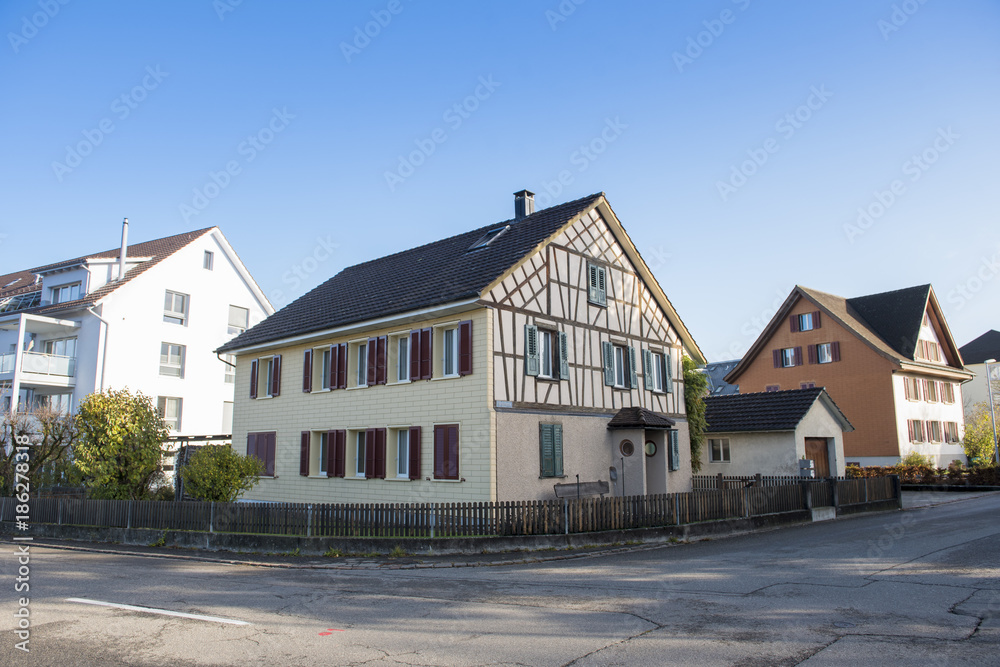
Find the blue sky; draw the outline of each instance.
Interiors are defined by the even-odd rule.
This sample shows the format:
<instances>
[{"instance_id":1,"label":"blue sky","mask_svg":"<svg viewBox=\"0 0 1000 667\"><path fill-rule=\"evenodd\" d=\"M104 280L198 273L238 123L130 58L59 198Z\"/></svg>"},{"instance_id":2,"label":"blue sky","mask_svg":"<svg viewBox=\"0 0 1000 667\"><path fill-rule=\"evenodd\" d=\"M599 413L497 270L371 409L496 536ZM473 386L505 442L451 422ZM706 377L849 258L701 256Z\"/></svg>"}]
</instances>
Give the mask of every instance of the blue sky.
<instances>
[{"instance_id":1,"label":"blue sky","mask_svg":"<svg viewBox=\"0 0 1000 667\"><path fill-rule=\"evenodd\" d=\"M992 0L821 0L814 2L580 2L431 3L422 0L272 3L248 0L86 3L79 0L7 0L0 5L3 154L0 171L0 274L118 245L121 218L128 217L133 242L218 224L276 306L284 305L346 266L512 216L513 192L526 187L551 204L603 191L706 355L713 361L740 356L795 283L849 297L932 282L960 346L1000 323L1000 228L997 223L1000 123L1000 4Z\"/></svg>"}]
</instances>

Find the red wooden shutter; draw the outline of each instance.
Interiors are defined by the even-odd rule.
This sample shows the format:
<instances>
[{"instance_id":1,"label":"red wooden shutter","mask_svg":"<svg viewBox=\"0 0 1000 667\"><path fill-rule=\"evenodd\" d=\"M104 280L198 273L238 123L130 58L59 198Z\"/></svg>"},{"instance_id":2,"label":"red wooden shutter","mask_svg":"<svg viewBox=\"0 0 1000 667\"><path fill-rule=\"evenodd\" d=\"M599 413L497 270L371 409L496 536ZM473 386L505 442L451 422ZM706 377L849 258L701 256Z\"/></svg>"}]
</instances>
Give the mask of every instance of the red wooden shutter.
<instances>
[{"instance_id":1,"label":"red wooden shutter","mask_svg":"<svg viewBox=\"0 0 1000 667\"><path fill-rule=\"evenodd\" d=\"M343 478L345 476L346 458L346 430L338 430L333 432L335 434L333 446L334 454L334 476Z\"/></svg>"},{"instance_id":2,"label":"red wooden shutter","mask_svg":"<svg viewBox=\"0 0 1000 667\"><path fill-rule=\"evenodd\" d=\"M817 364L817 345L808 345L807 348L808 364Z\"/></svg>"},{"instance_id":3,"label":"red wooden shutter","mask_svg":"<svg viewBox=\"0 0 1000 667\"><path fill-rule=\"evenodd\" d=\"M251 360L250 373L250 390L249 395L251 399L257 399L258 367L258 359Z\"/></svg>"},{"instance_id":4,"label":"red wooden shutter","mask_svg":"<svg viewBox=\"0 0 1000 667\"><path fill-rule=\"evenodd\" d=\"M791 315L789 318L790 328L791 332L796 333L794 332L799 332L799 324L798 315Z\"/></svg>"},{"instance_id":5,"label":"red wooden shutter","mask_svg":"<svg viewBox=\"0 0 1000 667\"><path fill-rule=\"evenodd\" d=\"M386 384L387 380L387 336L382 336L377 338L376 353L376 375L375 380L376 384Z\"/></svg>"},{"instance_id":6,"label":"red wooden shutter","mask_svg":"<svg viewBox=\"0 0 1000 667\"><path fill-rule=\"evenodd\" d=\"M815 311L812 313L813 321L813 329L817 329L821 328L821 311Z\"/></svg>"},{"instance_id":7,"label":"red wooden shutter","mask_svg":"<svg viewBox=\"0 0 1000 667\"><path fill-rule=\"evenodd\" d=\"M928 381L925 379L920 380L922 387L923 395L925 400L929 400L930 394L928 386Z\"/></svg>"},{"instance_id":8,"label":"red wooden shutter","mask_svg":"<svg viewBox=\"0 0 1000 667\"><path fill-rule=\"evenodd\" d=\"M275 472L276 433L269 433L264 434L265 444L265 473L270 476L274 476ZM258 451L261 449L258 443Z\"/></svg>"},{"instance_id":9,"label":"red wooden shutter","mask_svg":"<svg viewBox=\"0 0 1000 667\"><path fill-rule=\"evenodd\" d=\"M336 476L337 463L336 450L336 431L329 431L326 433L327 439L327 459L326 464L327 476L331 478Z\"/></svg>"},{"instance_id":10,"label":"red wooden shutter","mask_svg":"<svg viewBox=\"0 0 1000 667\"><path fill-rule=\"evenodd\" d=\"M904 395L905 399L909 400L911 398L910 383L908 378L904 378Z\"/></svg>"},{"instance_id":11,"label":"red wooden shutter","mask_svg":"<svg viewBox=\"0 0 1000 667\"><path fill-rule=\"evenodd\" d=\"M410 333L410 380L415 381L420 379L420 337L421 331L415 330Z\"/></svg>"},{"instance_id":12,"label":"red wooden shutter","mask_svg":"<svg viewBox=\"0 0 1000 667\"><path fill-rule=\"evenodd\" d=\"M780 368L782 365L781 349L774 349L772 355L773 353L773 363L775 368Z\"/></svg>"},{"instance_id":13,"label":"red wooden shutter","mask_svg":"<svg viewBox=\"0 0 1000 667\"><path fill-rule=\"evenodd\" d=\"M273 360L271 389L270 394L272 396L280 396L281 359L281 355L274 355Z\"/></svg>"},{"instance_id":14,"label":"red wooden shutter","mask_svg":"<svg viewBox=\"0 0 1000 667\"><path fill-rule=\"evenodd\" d=\"M447 427L441 426L434 426L434 479L443 479L445 476L445 451L447 440Z\"/></svg>"},{"instance_id":15,"label":"red wooden shutter","mask_svg":"<svg viewBox=\"0 0 1000 667\"><path fill-rule=\"evenodd\" d=\"M369 479L375 476L375 429L367 429L365 439L365 478Z\"/></svg>"},{"instance_id":16,"label":"red wooden shutter","mask_svg":"<svg viewBox=\"0 0 1000 667\"><path fill-rule=\"evenodd\" d=\"M909 442L915 442L914 435L914 425L913 420L907 420L908 430Z\"/></svg>"},{"instance_id":17,"label":"red wooden shutter","mask_svg":"<svg viewBox=\"0 0 1000 667\"><path fill-rule=\"evenodd\" d=\"M464 321L459 323L459 375L462 376L472 374L472 321ZM553 360L553 366L557 362Z\"/></svg>"},{"instance_id":18,"label":"red wooden shutter","mask_svg":"<svg viewBox=\"0 0 1000 667\"><path fill-rule=\"evenodd\" d=\"M308 476L310 467L309 454L311 435L308 431L301 432L300 447L300 476Z\"/></svg>"},{"instance_id":19,"label":"red wooden shutter","mask_svg":"<svg viewBox=\"0 0 1000 667\"><path fill-rule=\"evenodd\" d=\"M311 349L304 351L303 370L303 392L308 393L312 391L312 375L313 355L313 351Z\"/></svg>"},{"instance_id":20,"label":"red wooden shutter","mask_svg":"<svg viewBox=\"0 0 1000 667\"><path fill-rule=\"evenodd\" d=\"M257 448L257 441L258 437L256 433L249 433L248 436L247 452L247 456L258 457Z\"/></svg>"},{"instance_id":21,"label":"red wooden shutter","mask_svg":"<svg viewBox=\"0 0 1000 667\"><path fill-rule=\"evenodd\" d=\"M380 479L385 479L386 475L386 428L375 429L374 476Z\"/></svg>"},{"instance_id":22,"label":"red wooden shutter","mask_svg":"<svg viewBox=\"0 0 1000 667\"><path fill-rule=\"evenodd\" d=\"M367 369L366 374L367 380L367 384L371 386L376 384L377 372L377 339L371 337L368 341L367 359Z\"/></svg>"},{"instance_id":23,"label":"red wooden shutter","mask_svg":"<svg viewBox=\"0 0 1000 667\"><path fill-rule=\"evenodd\" d=\"M833 362L839 362L841 359L839 342L831 342L831 358Z\"/></svg>"},{"instance_id":24,"label":"red wooden shutter","mask_svg":"<svg viewBox=\"0 0 1000 667\"><path fill-rule=\"evenodd\" d=\"M347 374L348 366L347 361L348 345L343 343L338 346L338 364L337 387L343 389L347 387Z\"/></svg>"},{"instance_id":25,"label":"red wooden shutter","mask_svg":"<svg viewBox=\"0 0 1000 667\"><path fill-rule=\"evenodd\" d=\"M413 480L420 479L421 474L420 470L421 458L421 427L416 426L409 429L409 464L408 468L409 474L409 479Z\"/></svg>"},{"instance_id":26,"label":"red wooden shutter","mask_svg":"<svg viewBox=\"0 0 1000 667\"><path fill-rule=\"evenodd\" d=\"M431 379L433 376L433 363L432 352L433 348L432 339L432 328L426 328L421 331L420 340L420 379Z\"/></svg>"},{"instance_id":27,"label":"red wooden shutter","mask_svg":"<svg viewBox=\"0 0 1000 667\"><path fill-rule=\"evenodd\" d=\"M329 355L330 353L329 361L328 376L327 380L328 384L327 388L331 389L335 389L339 388L338 376L339 374L339 345L331 345Z\"/></svg>"},{"instance_id":28,"label":"red wooden shutter","mask_svg":"<svg viewBox=\"0 0 1000 667\"><path fill-rule=\"evenodd\" d=\"M802 350L801 346L794 348L794 365L797 366L802 365L803 361Z\"/></svg>"}]
</instances>

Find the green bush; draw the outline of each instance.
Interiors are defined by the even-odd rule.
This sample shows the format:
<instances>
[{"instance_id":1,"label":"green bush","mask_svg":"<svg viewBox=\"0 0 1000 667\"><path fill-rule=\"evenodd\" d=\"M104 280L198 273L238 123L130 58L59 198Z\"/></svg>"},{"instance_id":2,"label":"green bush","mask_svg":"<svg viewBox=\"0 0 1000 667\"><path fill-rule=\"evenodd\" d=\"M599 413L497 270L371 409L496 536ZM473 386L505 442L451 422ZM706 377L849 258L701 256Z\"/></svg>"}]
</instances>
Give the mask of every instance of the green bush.
<instances>
[{"instance_id":1,"label":"green bush","mask_svg":"<svg viewBox=\"0 0 1000 667\"><path fill-rule=\"evenodd\" d=\"M220 502L234 502L245 492L253 488L259 482L259 477L264 471L263 463L256 457L241 455L228 445L210 445L200 448L179 471L186 493L201 500Z\"/></svg>"}]
</instances>

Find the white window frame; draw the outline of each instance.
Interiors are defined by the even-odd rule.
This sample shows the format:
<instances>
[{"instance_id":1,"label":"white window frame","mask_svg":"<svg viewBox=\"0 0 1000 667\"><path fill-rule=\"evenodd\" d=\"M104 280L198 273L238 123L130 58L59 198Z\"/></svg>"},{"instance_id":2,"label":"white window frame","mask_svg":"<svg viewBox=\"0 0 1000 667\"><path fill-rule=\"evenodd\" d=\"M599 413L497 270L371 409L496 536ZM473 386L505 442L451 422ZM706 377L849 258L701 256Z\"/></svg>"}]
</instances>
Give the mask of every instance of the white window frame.
<instances>
[{"instance_id":1,"label":"white window frame","mask_svg":"<svg viewBox=\"0 0 1000 667\"><path fill-rule=\"evenodd\" d=\"M238 335L244 332L247 328L249 324L249 308L241 307L230 303L227 322L227 333L230 335ZM234 324L233 321L234 309L242 311L241 315L246 315L240 319L242 319L241 325Z\"/></svg>"},{"instance_id":2,"label":"white window frame","mask_svg":"<svg viewBox=\"0 0 1000 667\"><path fill-rule=\"evenodd\" d=\"M214 252L205 249L203 259L203 268L210 271L214 270Z\"/></svg>"},{"instance_id":3,"label":"white window frame","mask_svg":"<svg viewBox=\"0 0 1000 667\"><path fill-rule=\"evenodd\" d=\"M222 358L226 363L224 364L225 368L224 382L227 384L235 384L235 374L236 354L223 354Z\"/></svg>"},{"instance_id":4,"label":"white window frame","mask_svg":"<svg viewBox=\"0 0 1000 667\"><path fill-rule=\"evenodd\" d=\"M392 370L386 372L390 376L387 380L391 383L405 383L410 381L411 343L411 331L389 335L388 364Z\"/></svg>"},{"instance_id":5,"label":"white window frame","mask_svg":"<svg viewBox=\"0 0 1000 667\"><path fill-rule=\"evenodd\" d=\"M326 469L329 459L329 431L323 431L319 433L320 441L318 449L319 451L319 457L316 469L317 471L317 476L326 477L330 477L330 471Z\"/></svg>"},{"instance_id":6,"label":"white window frame","mask_svg":"<svg viewBox=\"0 0 1000 667\"><path fill-rule=\"evenodd\" d=\"M650 353L652 369L652 376L651 381L652 390L661 393L665 391L665 355L659 352L651 352Z\"/></svg>"},{"instance_id":7,"label":"white window frame","mask_svg":"<svg viewBox=\"0 0 1000 667\"><path fill-rule=\"evenodd\" d=\"M396 430L396 479L409 479L409 459L410 445L409 440L410 432L408 427L401 427Z\"/></svg>"},{"instance_id":8,"label":"white window frame","mask_svg":"<svg viewBox=\"0 0 1000 667\"><path fill-rule=\"evenodd\" d=\"M183 403L183 399L179 397L173 397L159 396L157 400L157 407L164 421L170 430L178 433L181 429L181 424ZM176 407L176 414L172 419L168 415L170 411L168 408L173 403Z\"/></svg>"},{"instance_id":9,"label":"white window frame","mask_svg":"<svg viewBox=\"0 0 1000 667\"><path fill-rule=\"evenodd\" d=\"M177 343L161 342L160 360L159 375L163 376L183 378L184 374L186 351L186 346ZM173 348L176 348L177 354L173 355ZM164 368L172 370L164 373ZM174 368L176 372L171 372Z\"/></svg>"},{"instance_id":10,"label":"white window frame","mask_svg":"<svg viewBox=\"0 0 1000 667\"><path fill-rule=\"evenodd\" d=\"M366 440L367 430L357 430L355 435L354 452L355 457L354 466L354 476L357 478L365 478L365 473L366 453L368 444Z\"/></svg>"},{"instance_id":11,"label":"white window frame","mask_svg":"<svg viewBox=\"0 0 1000 667\"><path fill-rule=\"evenodd\" d=\"M629 369L626 368L627 360L627 356L626 347L619 345L613 345L613 360L615 380L614 387L621 389L628 388L627 382Z\"/></svg>"},{"instance_id":12,"label":"white window frame","mask_svg":"<svg viewBox=\"0 0 1000 667\"><path fill-rule=\"evenodd\" d=\"M731 463L731 453L730 440L727 438L713 438L709 440L709 463ZM719 449L719 458L716 458L716 450L715 452L716 443L718 443Z\"/></svg>"},{"instance_id":13,"label":"white window frame","mask_svg":"<svg viewBox=\"0 0 1000 667\"><path fill-rule=\"evenodd\" d=\"M814 329L813 318L813 314L811 313L798 314L798 330L801 332L810 331Z\"/></svg>"},{"instance_id":14,"label":"white window frame","mask_svg":"<svg viewBox=\"0 0 1000 667\"><path fill-rule=\"evenodd\" d=\"M76 282L55 286L50 289L50 303L55 304L64 303L75 300L80 299L81 290L82 286L81 282Z\"/></svg>"},{"instance_id":15,"label":"white window frame","mask_svg":"<svg viewBox=\"0 0 1000 667\"><path fill-rule=\"evenodd\" d=\"M817 363L822 364L833 363L832 352L832 343L821 343L816 346L816 351Z\"/></svg>"},{"instance_id":16,"label":"white window frame","mask_svg":"<svg viewBox=\"0 0 1000 667\"><path fill-rule=\"evenodd\" d=\"M264 395L268 397L273 397L272 390L273 384L274 356L260 360L262 361L266 361L266 371L261 375L264 375L266 383L265 388Z\"/></svg>"},{"instance_id":17,"label":"white window frame","mask_svg":"<svg viewBox=\"0 0 1000 667\"><path fill-rule=\"evenodd\" d=\"M554 378L553 372L553 365L555 349L554 341L555 333L549 330L538 328L538 342L539 370L538 377L550 379Z\"/></svg>"},{"instance_id":18,"label":"white window frame","mask_svg":"<svg viewBox=\"0 0 1000 667\"><path fill-rule=\"evenodd\" d=\"M441 377L459 377L459 334L458 325L452 326L442 327L440 331L441 345Z\"/></svg>"},{"instance_id":19,"label":"white window frame","mask_svg":"<svg viewBox=\"0 0 1000 667\"><path fill-rule=\"evenodd\" d=\"M796 366L795 359L795 347L789 348L781 348L781 359L783 368L790 368Z\"/></svg>"},{"instance_id":20,"label":"white window frame","mask_svg":"<svg viewBox=\"0 0 1000 667\"><path fill-rule=\"evenodd\" d=\"M314 357L318 357L319 362L321 366L319 374L318 374L321 379L321 389L328 390L332 387L332 379L330 376L330 367L331 355L337 352L329 346L313 350Z\"/></svg>"},{"instance_id":21,"label":"white window frame","mask_svg":"<svg viewBox=\"0 0 1000 667\"><path fill-rule=\"evenodd\" d=\"M190 296L186 294L165 289L164 310L163 318L164 322L186 326L188 322L188 313L190 305ZM183 298L183 310L174 310L177 302L177 297Z\"/></svg>"},{"instance_id":22,"label":"white window frame","mask_svg":"<svg viewBox=\"0 0 1000 667\"><path fill-rule=\"evenodd\" d=\"M355 344L355 349L353 352L355 363L357 367L354 379L357 387L368 387L367 379L368 357L368 340L363 341Z\"/></svg>"}]
</instances>

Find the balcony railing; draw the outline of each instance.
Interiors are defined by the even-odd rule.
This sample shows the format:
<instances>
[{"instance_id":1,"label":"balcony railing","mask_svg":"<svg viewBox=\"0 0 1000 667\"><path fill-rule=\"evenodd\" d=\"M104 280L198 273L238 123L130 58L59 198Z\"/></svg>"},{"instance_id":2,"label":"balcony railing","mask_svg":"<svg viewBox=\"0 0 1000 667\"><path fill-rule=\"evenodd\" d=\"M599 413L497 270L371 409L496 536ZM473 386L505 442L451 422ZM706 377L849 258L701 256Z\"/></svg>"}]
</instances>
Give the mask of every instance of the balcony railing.
<instances>
[{"instance_id":1,"label":"balcony railing","mask_svg":"<svg viewBox=\"0 0 1000 667\"><path fill-rule=\"evenodd\" d=\"M22 372L58 376L71 377L75 376L75 357L64 356L32 352L24 352L22 356ZM0 374L14 373L15 354L0 355Z\"/></svg>"}]
</instances>

